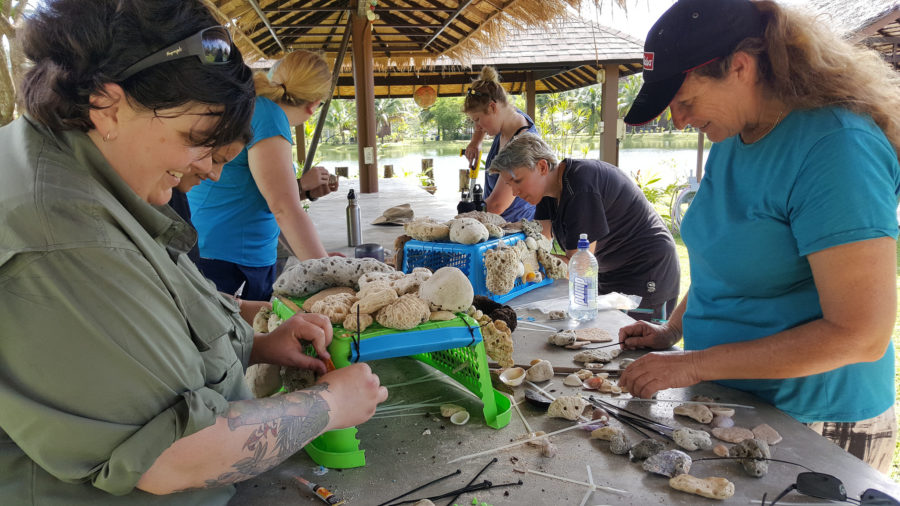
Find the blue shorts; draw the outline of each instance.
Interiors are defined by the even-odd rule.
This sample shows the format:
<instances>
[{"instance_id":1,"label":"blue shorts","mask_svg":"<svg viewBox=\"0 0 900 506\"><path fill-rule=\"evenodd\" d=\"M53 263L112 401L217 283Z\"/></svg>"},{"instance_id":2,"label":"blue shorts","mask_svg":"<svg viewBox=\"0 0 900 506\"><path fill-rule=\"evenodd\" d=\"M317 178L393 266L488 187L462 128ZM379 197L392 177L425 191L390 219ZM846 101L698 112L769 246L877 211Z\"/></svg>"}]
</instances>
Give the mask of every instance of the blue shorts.
<instances>
[{"instance_id":1,"label":"blue shorts","mask_svg":"<svg viewBox=\"0 0 900 506\"><path fill-rule=\"evenodd\" d=\"M206 258L200 258L197 265L200 271L209 279L213 281L219 291L232 296L244 284L240 297L246 300L262 300L267 301L271 298L273 284L276 277L276 265L261 267L249 267L226 261Z\"/></svg>"}]
</instances>

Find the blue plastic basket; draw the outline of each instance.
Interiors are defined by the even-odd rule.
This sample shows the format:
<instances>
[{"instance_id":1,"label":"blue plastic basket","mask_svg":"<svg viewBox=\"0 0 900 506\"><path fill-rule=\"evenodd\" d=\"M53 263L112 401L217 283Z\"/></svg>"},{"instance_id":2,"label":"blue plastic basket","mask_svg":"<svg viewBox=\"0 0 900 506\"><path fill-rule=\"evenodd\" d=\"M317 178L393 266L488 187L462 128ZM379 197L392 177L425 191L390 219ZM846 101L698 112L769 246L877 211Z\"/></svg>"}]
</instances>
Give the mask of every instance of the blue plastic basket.
<instances>
[{"instance_id":1,"label":"blue plastic basket","mask_svg":"<svg viewBox=\"0 0 900 506\"><path fill-rule=\"evenodd\" d=\"M449 242L428 242L413 240L407 241L404 246L402 271L408 273L417 267L426 267L433 271L446 266L457 267L468 277L473 287L475 295L485 296L497 302L502 303L536 288L552 283L553 280L546 277L543 267L539 268L544 277L540 282L523 283L521 279L517 279L512 290L505 294L493 294L486 287L485 281L486 275L483 259L485 250L496 248L501 240L508 246L525 239L525 234L517 233L471 245L466 245Z\"/></svg>"}]
</instances>

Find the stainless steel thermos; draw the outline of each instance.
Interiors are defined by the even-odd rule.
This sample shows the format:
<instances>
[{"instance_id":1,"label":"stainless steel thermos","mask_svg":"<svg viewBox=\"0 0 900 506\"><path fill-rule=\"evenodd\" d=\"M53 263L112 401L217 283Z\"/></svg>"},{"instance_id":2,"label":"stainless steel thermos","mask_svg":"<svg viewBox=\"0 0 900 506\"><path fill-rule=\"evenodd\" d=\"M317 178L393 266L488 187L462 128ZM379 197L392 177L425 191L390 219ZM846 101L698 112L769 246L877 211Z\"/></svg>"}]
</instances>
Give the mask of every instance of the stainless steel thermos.
<instances>
[{"instance_id":1,"label":"stainless steel thermos","mask_svg":"<svg viewBox=\"0 0 900 506\"><path fill-rule=\"evenodd\" d=\"M348 204L346 210L346 214L348 241L348 246L356 246L361 243L360 212L359 207L357 203L356 196L353 189L350 189L348 196Z\"/></svg>"}]
</instances>

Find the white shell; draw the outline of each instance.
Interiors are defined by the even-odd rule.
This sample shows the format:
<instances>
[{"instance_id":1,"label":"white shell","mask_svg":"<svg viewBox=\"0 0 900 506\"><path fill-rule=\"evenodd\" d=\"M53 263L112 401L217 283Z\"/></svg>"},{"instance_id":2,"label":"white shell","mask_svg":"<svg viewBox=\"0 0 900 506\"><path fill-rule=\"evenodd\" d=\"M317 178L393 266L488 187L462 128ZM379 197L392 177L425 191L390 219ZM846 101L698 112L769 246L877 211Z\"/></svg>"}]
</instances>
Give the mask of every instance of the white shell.
<instances>
[{"instance_id":1,"label":"white shell","mask_svg":"<svg viewBox=\"0 0 900 506\"><path fill-rule=\"evenodd\" d=\"M463 411L458 411L449 417L452 424L458 425L462 425L466 424L469 420L470 416L467 410L461 410Z\"/></svg>"},{"instance_id":2,"label":"white shell","mask_svg":"<svg viewBox=\"0 0 900 506\"><path fill-rule=\"evenodd\" d=\"M572 373L567 376L564 380L564 384L568 386L582 386L582 381L577 374Z\"/></svg>"},{"instance_id":3,"label":"white shell","mask_svg":"<svg viewBox=\"0 0 900 506\"><path fill-rule=\"evenodd\" d=\"M525 378L525 370L520 367L514 367L504 370L499 376L500 380L505 384L511 386L518 386L522 384Z\"/></svg>"}]
</instances>

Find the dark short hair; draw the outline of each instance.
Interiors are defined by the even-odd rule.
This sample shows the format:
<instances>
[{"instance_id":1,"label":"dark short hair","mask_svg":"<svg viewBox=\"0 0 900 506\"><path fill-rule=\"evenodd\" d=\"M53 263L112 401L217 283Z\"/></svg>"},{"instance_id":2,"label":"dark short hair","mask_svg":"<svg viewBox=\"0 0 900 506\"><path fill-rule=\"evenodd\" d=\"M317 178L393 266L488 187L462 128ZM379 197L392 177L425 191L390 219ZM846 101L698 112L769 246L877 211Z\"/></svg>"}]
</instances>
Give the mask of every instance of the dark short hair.
<instances>
[{"instance_id":1,"label":"dark short hair","mask_svg":"<svg viewBox=\"0 0 900 506\"><path fill-rule=\"evenodd\" d=\"M75 129L85 131L95 128L89 117L91 95L101 93L106 84L115 82L123 88L130 102L148 110L158 111L182 106L193 102L223 107L217 124L206 138L196 140L197 145L214 146L224 145L243 138L249 129L255 97L251 71L244 63L240 52L234 46L230 62L220 65L204 65L196 58L183 58L153 66L121 81L113 77L142 58L202 29L219 24L199 0L46 0L26 21L23 39L24 53L34 65L24 77L22 90L25 109L34 119L55 131Z\"/></svg>"}]
</instances>

